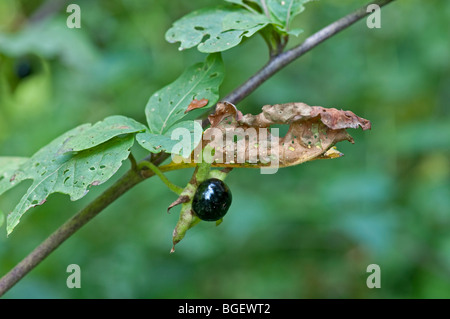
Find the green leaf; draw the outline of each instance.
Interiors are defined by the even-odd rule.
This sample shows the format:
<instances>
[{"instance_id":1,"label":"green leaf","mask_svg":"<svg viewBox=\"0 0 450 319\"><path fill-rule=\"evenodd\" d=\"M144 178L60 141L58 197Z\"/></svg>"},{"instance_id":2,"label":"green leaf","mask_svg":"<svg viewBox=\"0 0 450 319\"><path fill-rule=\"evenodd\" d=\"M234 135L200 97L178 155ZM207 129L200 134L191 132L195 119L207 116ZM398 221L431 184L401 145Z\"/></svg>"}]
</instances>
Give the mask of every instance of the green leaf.
<instances>
[{"instance_id":1,"label":"green leaf","mask_svg":"<svg viewBox=\"0 0 450 319\"><path fill-rule=\"evenodd\" d=\"M227 2L237 4L250 11L255 13L259 13L250 5L249 5L242 0L224 0ZM248 0L248 2L252 2L256 4L257 4L258 7L261 7L259 0Z\"/></svg>"},{"instance_id":2,"label":"green leaf","mask_svg":"<svg viewBox=\"0 0 450 319\"><path fill-rule=\"evenodd\" d=\"M209 53L225 51L239 44L244 36L249 37L267 25L270 21L263 15L256 12L250 12L243 8L232 6L218 6L214 7L201 9L193 12L176 21L166 34L166 40L171 43L181 42L179 50L187 49L196 46L200 52ZM227 15L233 14L232 18L247 25L247 28L242 28L231 30L223 27L224 21L229 21L231 18Z\"/></svg>"},{"instance_id":3,"label":"green leaf","mask_svg":"<svg viewBox=\"0 0 450 319\"><path fill-rule=\"evenodd\" d=\"M277 29L283 33L291 35L297 36L304 30L298 29L290 29L289 27L293 19L302 12L304 11L304 4L314 0L266 0L267 9L269 13L271 22ZM246 9L250 12L255 12L255 9L247 4L242 0L225 0L228 2L234 3L239 5ZM259 6L259 11L263 12L261 1L259 0L249 0L249 2L255 4Z\"/></svg>"},{"instance_id":4,"label":"green leaf","mask_svg":"<svg viewBox=\"0 0 450 319\"><path fill-rule=\"evenodd\" d=\"M158 153L162 151L179 155L186 155L191 153L194 148L198 145L202 138L203 129L200 123L196 121L183 121L172 126L164 135L154 134L149 132L139 133L136 135L136 139L141 146L153 153ZM187 154L182 154L184 148L175 148L177 144L187 138L189 139L184 150Z\"/></svg>"},{"instance_id":5,"label":"green leaf","mask_svg":"<svg viewBox=\"0 0 450 319\"><path fill-rule=\"evenodd\" d=\"M239 11L241 12L236 12L226 15L223 20L222 25L224 32L230 32L230 30L238 30L246 32L245 36L249 37L260 30L268 24L270 23L270 20L265 16L261 14L257 14L247 11Z\"/></svg>"},{"instance_id":6,"label":"green leaf","mask_svg":"<svg viewBox=\"0 0 450 319\"><path fill-rule=\"evenodd\" d=\"M268 8L273 21L275 22L275 25L279 24L279 30L289 33L289 26L294 18L302 12L304 11L304 4L313 0L268 0L267 3ZM298 31L294 32L298 35Z\"/></svg>"},{"instance_id":7,"label":"green leaf","mask_svg":"<svg viewBox=\"0 0 450 319\"><path fill-rule=\"evenodd\" d=\"M287 34L292 35L298 37L303 31L303 29L299 28L293 28L295 29L290 29L287 31L286 32Z\"/></svg>"},{"instance_id":8,"label":"green leaf","mask_svg":"<svg viewBox=\"0 0 450 319\"><path fill-rule=\"evenodd\" d=\"M53 193L61 193L69 195L72 201L78 200L87 194L89 188L104 183L115 174L129 154L134 141L134 136L116 137L96 147L78 152L64 152L66 142L84 131L90 126L82 125L62 135L40 150L27 161L21 165L16 174L20 174L20 180L33 179L32 184L13 211L7 218L7 234L9 235L18 224L23 214L31 208L44 203L49 195Z\"/></svg>"},{"instance_id":9,"label":"green leaf","mask_svg":"<svg viewBox=\"0 0 450 319\"><path fill-rule=\"evenodd\" d=\"M0 195L13 187L18 183L23 180L23 176L22 176L21 172L17 172L20 166L28 160L28 158L22 157L0 157Z\"/></svg>"},{"instance_id":10,"label":"green leaf","mask_svg":"<svg viewBox=\"0 0 450 319\"><path fill-rule=\"evenodd\" d=\"M171 127L175 123L183 118L188 107L193 100L207 99L208 103L205 108L213 106L217 101L219 97L219 87L223 80L224 76L224 66L220 54L210 54L207 58L205 63L199 63L190 67L176 80L151 96L145 110L149 127L149 133L160 135L165 134Z\"/></svg>"},{"instance_id":11,"label":"green leaf","mask_svg":"<svg viewBox=\"0 0 450 319\"><path fill-rule=\"evenodd\" d=\"M77 135L73 137L65 143L63 152L72 151L82 151L97 146L117 136L124 134L130 134L145 131L146 127L142 124L130 118L122 116L110 116L103 120L96 123L92 126L88 125L83 126L82 131Z\"/></svg>"},{"instance_id":12,"label":"green leaf","mask_svg":"<svg viewBox=\"0 0 450 319\"><path fill-rule=\"evenodd\" d=\"M4 215L2 211L0 209L0 227L3 225L4 221L5 217L4 219Z\"/></svg>"}]
</instances>

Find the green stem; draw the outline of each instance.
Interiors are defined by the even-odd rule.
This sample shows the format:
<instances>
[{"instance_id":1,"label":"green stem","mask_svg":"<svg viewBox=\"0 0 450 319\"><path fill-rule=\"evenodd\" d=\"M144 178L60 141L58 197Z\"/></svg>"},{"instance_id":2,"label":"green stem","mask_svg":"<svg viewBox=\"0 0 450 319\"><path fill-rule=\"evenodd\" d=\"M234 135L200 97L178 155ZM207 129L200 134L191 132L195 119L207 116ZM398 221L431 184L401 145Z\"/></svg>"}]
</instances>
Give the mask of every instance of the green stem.
<instances>
[{"instance_id":1,"label":"green stem","mask_svg":"<svg viewBox=\"0 0 450 319\"><path fill-rule=\"evenodd\" d=\"M157 166L152 163L148 161L143 161L138 164L138 169L141 170L144 168L147 168L153 171L163 182L169 189L179 195L180 195L183 190L184 189L170 182L166 176L159 170Z\"/></svg>"}]
</instances>

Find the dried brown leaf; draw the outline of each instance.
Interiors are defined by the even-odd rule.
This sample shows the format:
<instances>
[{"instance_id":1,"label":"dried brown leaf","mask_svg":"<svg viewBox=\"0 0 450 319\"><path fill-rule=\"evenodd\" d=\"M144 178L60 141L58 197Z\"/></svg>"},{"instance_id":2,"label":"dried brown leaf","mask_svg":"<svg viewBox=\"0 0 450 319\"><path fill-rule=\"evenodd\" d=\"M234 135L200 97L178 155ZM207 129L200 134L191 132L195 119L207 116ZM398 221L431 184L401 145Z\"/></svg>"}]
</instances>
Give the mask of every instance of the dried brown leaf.
<instances>
[{"instance_id":1,"label":"dried brown leaf","mask_svg":"<svg viewBox=\"0 0 450 319\"><path fill-rule=\"evenodd\" d=\"M187 113L195 109L201 108L207 105L209 101L208 99L203 99L199 100L195 99L191 101L191 102L184 113Z\"/></svg>"},{"instance_id":2,"label":"dried brown leaf","mask_svg":"<svg viewBox=\"0 0 450 319\"><path fill-rule=\"evenodd\" d=\"M234 104L227 102L219 102L216 107L215 112L214 114L208 116L209 121L210 121L212 127L216 127L219 123L230 121L234 121L233 122L242 120L243 116L241 112L238 110Z\"/></svg>"},{"instance_id":3,"label":"dried brown leaf","mask_svg":"<svg viewBox=\"0 0 450 319\"><path fill-rule=\"evenodd\" d=\"M304 103L289 103L264 106L261 113L257 115L246 114L245 117L232 103L218 103L216 111L213 115L209 116L211 127L204 132L204 139L206 143L213 147L215 151L214 156L216 163L222 163L237 167L264 167L276 161L280 167L292 166L315 159L334 158L344 155L331 147L343 140L354 142L351 136L347 133L346 129L360 127L364 130L371 129L370 121L357 116L352 112L317 106L312 107ZM274 124L290 125L287 134L283 137L278 138L274 131L266 131ZM221 138L217 138L218 133L222 133Z\"/></svg>"}]
</instances>

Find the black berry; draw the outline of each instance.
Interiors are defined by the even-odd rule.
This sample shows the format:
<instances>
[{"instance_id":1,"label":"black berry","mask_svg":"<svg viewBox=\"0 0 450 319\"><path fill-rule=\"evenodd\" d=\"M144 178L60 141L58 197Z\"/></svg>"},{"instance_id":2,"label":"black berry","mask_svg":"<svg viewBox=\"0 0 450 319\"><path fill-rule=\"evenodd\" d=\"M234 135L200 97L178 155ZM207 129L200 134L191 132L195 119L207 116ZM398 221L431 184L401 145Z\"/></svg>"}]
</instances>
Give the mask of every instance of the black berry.
<instances>
[{"instance_id":1,"label":"black berry","mask_svg":"<svg viewBox=\"0 0 450 319\"><path fill-rule=\"evenodd\" d=\"M215 178L207 179L199 185L193 199L192 205L192 209L200 219L207 221L216 221L222 218L227 213L232 201L232 195L227 185L222 181Z\"/></svg>"}]
</instances>

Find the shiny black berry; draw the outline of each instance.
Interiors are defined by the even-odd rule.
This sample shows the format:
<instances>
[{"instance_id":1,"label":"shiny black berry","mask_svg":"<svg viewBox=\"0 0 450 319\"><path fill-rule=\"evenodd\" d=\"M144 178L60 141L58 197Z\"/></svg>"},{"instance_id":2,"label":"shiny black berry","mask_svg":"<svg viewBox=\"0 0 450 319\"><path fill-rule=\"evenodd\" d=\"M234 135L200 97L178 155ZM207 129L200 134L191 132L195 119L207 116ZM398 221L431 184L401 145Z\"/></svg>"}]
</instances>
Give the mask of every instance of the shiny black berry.
<instances>
[{"instance_id":1,"label":"shiny black berry","mask_svg":"<svg viewBox=\"0 0 450 319\"><path fill-rule=\"evenodd\" d=\"M192 205L192 209L200 219L207 221L216 221L222 218L227 213L232 201L232 195L227 185L222 181L215 178L207 179L199 185L193 199Z\"/></svg>"}]
</instances>

